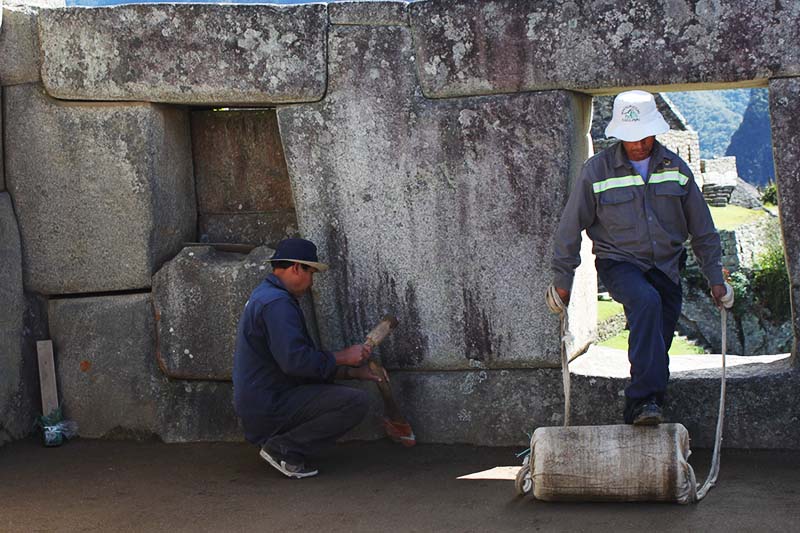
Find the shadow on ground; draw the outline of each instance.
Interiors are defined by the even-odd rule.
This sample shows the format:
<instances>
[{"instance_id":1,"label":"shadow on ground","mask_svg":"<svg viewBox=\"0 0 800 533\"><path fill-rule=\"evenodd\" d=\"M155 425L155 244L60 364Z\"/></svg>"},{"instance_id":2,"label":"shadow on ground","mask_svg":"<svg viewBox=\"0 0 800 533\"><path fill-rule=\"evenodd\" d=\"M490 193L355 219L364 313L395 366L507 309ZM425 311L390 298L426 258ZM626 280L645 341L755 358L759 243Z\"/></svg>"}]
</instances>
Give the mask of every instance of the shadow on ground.
<instances>
[{"instance_id":1,"label":"shadow on ground","mask_svg":"<svg viewBox=\"0 0 800 533\"><path fill-rule=\"evenodd\" d=\"M795 452L723 450L719 483L699 505L578 503L546 503L515 496L513 481L457 478L496 467L517 465L516 449L462 446L422 445L406 450L387 441L342 444L317 462L321 475L307 480L287 480L258 458L255 448L246 444L228 443L169 445L158 442L103 441L77 439L59 448L44 448L35 440L25 440L0 448L0 531L497 531L757 531L795 531L800 520L800 454ZM690 458L700 479L704 479L711 453L702 449Z\"/></svg>"}]
</instances>

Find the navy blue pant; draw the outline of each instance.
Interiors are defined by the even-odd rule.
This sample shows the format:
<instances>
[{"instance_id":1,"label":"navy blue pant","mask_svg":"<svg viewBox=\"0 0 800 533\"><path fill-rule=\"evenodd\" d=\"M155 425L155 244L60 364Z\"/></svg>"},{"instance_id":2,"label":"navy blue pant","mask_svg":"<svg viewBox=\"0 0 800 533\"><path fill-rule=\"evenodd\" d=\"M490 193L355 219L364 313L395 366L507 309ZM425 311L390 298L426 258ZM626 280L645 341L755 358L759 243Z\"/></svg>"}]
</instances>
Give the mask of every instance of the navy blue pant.
<instances>
[{"instance_id":1,"label":"navy blue pant","mask_svg":"<svg viewBox=\"0 0 800 533\"><path fill-rule=\"evenodd\" d=\"M644 272L636 266L629 263L605 259L597 259L596 264L599 277L608 290L612 298L623 305L630 332L628 358L631 365L631 382L625 390L627 405L653 398L659 405L663 404L669 376L669 350L680 313L682 300L681 287L656 268Z\"/></svg>"},{"instance_id":2,"label":"navy blue pant","mask_svg":"<svg viewBox=\"0 0 800 533\"><path fill-rule=\"evenodd\" d=\"M367 393L362 390L335 384L315 384L299 386L283 394L278 412L271 413L270 419L241 419L247 439L278 453L294 461L302 462L306 456L315 455L334 444L336 440L363 420L368 410L369 402Z\"/></svg>"}]
</instances>

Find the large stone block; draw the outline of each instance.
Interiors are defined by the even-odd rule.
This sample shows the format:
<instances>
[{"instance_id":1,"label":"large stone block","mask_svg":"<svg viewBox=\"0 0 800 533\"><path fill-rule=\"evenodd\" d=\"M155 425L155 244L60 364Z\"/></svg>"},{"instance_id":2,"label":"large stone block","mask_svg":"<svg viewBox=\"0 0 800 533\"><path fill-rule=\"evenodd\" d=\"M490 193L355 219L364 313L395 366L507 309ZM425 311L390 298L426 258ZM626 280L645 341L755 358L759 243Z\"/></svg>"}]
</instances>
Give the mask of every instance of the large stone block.
<instances>
[{"instance_id":1,"label":"large stone block","mask_svg":"<svg viewBox=\"0 0 800 533\"><path fill-rule=\"evenodd\" d=\"M173 260L166 263L153 277L153 295L157 326L159 364L166 375L172 378L185 379L231 380L233 359L238 321L249 295L270 271L267 261L274 251L262 246L247 254L220 252L210 247L184 248Z\"/></svg>"},{"instance_id":2,"label":"large stone block","mask_svg":"<svg viewBox=\"0 0 800 533\"><path fill-rule=\"evenodd\" d=\"M380 349L388 368L450 369L555 366L559 365L558 320L547 312L542 299L550 278L552 239L569 191L569 183L586 154L589 110L589 99L565 91L430 102L421 95L414 72L414 56L409 29L401 27L333 26L329 37L329 92L321 103L278 108L278 115L295 196L301 233L316 242L332 269L316 281L317 314L324 345L334 347L360 341L384 312L397 315L401 325Z\"/></svg>"},{"instance_id":3,"label":"large stone block","mask_svg":"<svg viewBox=\"0 0 800 533\"><path fill-rule=\"evenodd\" d=\"M54 345L58 385L65 416L78 422L80 436L93 438L139 436L151 434L156 431L160 398L167 381L156 365L155 327L150 294L128 294L116 296L60 299L49 300L50 330Z\"/></svg>"},{"instance_id":4,"label":"large stone block","mask_svg":"<svg viewBox=\"0 0 800 533\"><path fill-rule=\"evenodd\" d=\"M466 443L488 446L526 446L533 431L539 427L563 425L564 402L560 371L547 369L443 372L399 372L392 375L392 384L398 403L414 429L420 443ZM728 369L724 446L728 448L761 449L798 449L800 441L799 402L785 395L800 384L800 374L784 360L766 364L741 366ZM720 369L674 372L670 383L665 413L668 420L682 423L689 430L694 448L712 448L714 441L719 401ZM571 425L601 425L622 423L625 387L629 379L620 375L590 375L572 372ZM371 412L362 424L346 436L347 439L373 439L383 437L379 420L383 408L371 384L358 384L373 394Z\"/></svg>"},{"instance_id":5,"label":"large stone block","mask_svg":"<svg viewBox=\"0 0 800 533\"><path fill-rule=\"evenodd\" d=\"M769 88L770 116L776 177L780 207L780 217L783 230L783 238L790 281L794 335L793 361L796 365L800 365L797 346L800 335L800 237L796 228L800 227L800 128L797 123L797 118L800 114L800 78L770 80Z\"/></svg>"},{"instance_id":6,"label":"large stone block","mask_svg":"<svg viewBox=\"0 0 800 533\"><path fill-rule=\"evenodd\" d=\"M26 393L26 385L30 385L24 378L23 335L25 304L22 282L22 254L18 228L10 196L6 193L0 193L0 301L3 307L0 317L0 446L11 440L20 438L30 431L33 420L33 409Z\"/></svg>"},{"instance_id":7,"label":"large stone block","mask_svg":"<svg viewBox=\"0 0 800 533\"><path fill-rule=\"evenodd\" d=\"M158 411L158 434L163 441L169 443L186 442L231 441L244 441L244 433L235 414L233 406L233 385L227 382L187 381L170 381L164 392Z\"/></svg>"},{"instance_id":8,"label":"large stone block","mask_svg":"<svg viewBox=\"0 0 800 533\"><path fill-rule=\"evenodd\" d=\"M723 446L730 448L800 449L800 401L792 393L800 384L800 373L784 359L776 362L735 366L727 368L726 409L723 433ZM721 371L718 367L704 370L672 371L668 388L665 414L666 420L683 423L690 432L693 448L713 448L719 404ZM626 368L617 367L609 372L615 365L609 361L604 361L602 371L597 373L576 372L572 373L572 412L571 421L573 425L616 424L621 422L624 403L624 388L629 382Z\"/></svg>"},{"instance_id":9,"label":"large stone block","mask_svg":"<svg viewBox=\"0 0 800 533\"><path fill-rule=\"evenodd\" d=\"M199 230L202 238L212 242L232 242L274 245L283 238L296 234L296 216L281 139L274 109L257 111L196 111L192 113L192 139L199 214Z\"/></svg>"},{"instance_id":10,"label":"large stone block","mask_svg":"<svg viewBox=\"0 0 800 533\"><path fill-rule=\"evenodd\" d=\"M0 28L0 69L0 85L13 85L25 83L37 82L40 78L41 59L40 54L37 23L37 11L27 6L5 6L0 14L2 21Z\"/></svg>"},{"instance_id":11,"label":"large stone block","mask_svg":"<svg viewBox=\"0 0 800 533\"><path fill-rule=\"evenodd\" d=\"M466 443L485 446L527 446L535 428L563 425L564 402L561 373L554 369L519 369L515 370L482 370L447 372L399 372L392 374L392 386L401 409L411 424L420 443ZM768 364L744 365L728 369L724 446L730 448L774 448L800 449L799 401L785 396L800 384L800 374L783 361ZM669 387L665 413L668 420L682 423L690 431L693 448L713 447L719 401L720 372L716 369L674 372ZM590 375L572 372L571 425L602 425L622 423L625 387L630 379L616 375ZM383 408L372 384L358 384L373 393L371 413L354 431L347 435L346 439L375 439L383 436L379 421Z\"/></svg>"},{"instance_id":12,"label":"large stone block","mask_svg":"<svg viewBox=\"0 0 800 533\"><path fill-rule=\"evenodd\" d=\"M334 25L408 25L408 3L404 1L342 1L328 4L329 22Z\"/></svg>"},{"instance_id":13,"label":"large stone block","mask_svg":"<svg viewBox=\"0 0 800 533\"><path fill-rule=\"evenodd\" d=\"M201 104L268 104L319 100L325 92L325 38L327 23L326 7L321 4L286 6L254 5L185 5L129 5L107 8L46 10L41 13L39 23L43 55L42 78L49 93L58 98L89 100L125 100Z\"/></svg>"},{"instance_id":14,"label":"large stone block","mask_svg":"<svg viewBox=\"0 0 800 533\"><path fill-rule=\"evenodd\" d=\"M563 2L532 2L525 0L438 0L411 3L409 7L421 85L426 95L434 98L564 88L603 92L622 87L699 83L714 84L800 75L800 3L762 0L724 0L716 1L660 0L637 4L583 0Z\"/></svg>"},{"instance_id":15,"label":"large stone block","mask_svg":"<svg viewBox=\"0 0 800 533\"><path fill-rule=\"evenodd\" d=\"M3 120L2 105L0 105L0 191L6 191L5 180L3 148ZM0 87L0 102L2 102L2 87Z\"/></svg>"},{"instance_id":16,"label":"large stone block","mask_svg":"<svg viewBox=\"0 0 800 533\"><path fill-rule=\"evenodd\" d=\"M560 371L547 369L525 370L482 370L447 372L401 372L392 375L392 386L402 410L410 422L419 441L435 443L467 443L492 446L526 445L526 434L537 426L563 425L563 397Z\"/></svg>"},{"instance_id":17,"label":"large stone block","mask_svg":"<svg viewBox=\"0 0 800 533\"><path fill-rule=\"evenodd\" d=\"M151 275L163 261L177 253L183 242L194 239L196 217L188 116L184 110L146 104L114 104L92 105L59 102L46 96L38 85L20 85L4 89L6 184L15 201L22 236L25 283L26 289L45 294L59 294L125 290L149 287Z\"/></svg>"}]
</instances>

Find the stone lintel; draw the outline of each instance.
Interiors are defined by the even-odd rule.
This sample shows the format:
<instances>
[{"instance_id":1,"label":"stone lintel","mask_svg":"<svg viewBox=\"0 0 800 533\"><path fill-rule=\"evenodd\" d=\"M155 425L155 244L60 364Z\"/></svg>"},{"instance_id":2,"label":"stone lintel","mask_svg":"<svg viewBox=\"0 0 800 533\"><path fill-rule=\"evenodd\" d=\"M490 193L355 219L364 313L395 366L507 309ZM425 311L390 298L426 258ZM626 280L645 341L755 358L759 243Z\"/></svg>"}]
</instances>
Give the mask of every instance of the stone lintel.
<instances>
[{"instance_id":1,"label":"stone lintel","mask_svg":"<svg viewBox=\"0 0 800 533\"><path fill-rule=\"evenodd\" d=\"M393 25L408 26L409 22L408 15L408 2L400 1L349 1L347 2L337 2L328 4L329 20L332 25Z\"/></svg>"},{"instance_id":2,"label":"stone lintel","mask_svg":"<svg viewBox=\"0 0 800 533\"><path fill-rule=\"evenodd\" d=\"M140 4L88 9L65 8L42 11L39 22L43 58L42 77L49 94L60 99L141 101L196 104L239 104L262 105L320 100L325 92L327 11L324 4L291 5Z\"/></svg>"},{"instance_id":3,"label":"stone lintel","mask_svg":"<svg viewBox=\"0 0 800 533\"><path fill-rule=\"evenodd\" d=\"M409 5L420 83L425 94L433 98L557 89L569 89L601 94L634 87L645 88L694 84L755 84L762 85L767 78L800 75L800 3L759 0L722 0L718 2L700 2L657 0L634 6L588 0L565 2L532 2L525 0L439 0L416 2Z\"/></svg>"}]
</instances>

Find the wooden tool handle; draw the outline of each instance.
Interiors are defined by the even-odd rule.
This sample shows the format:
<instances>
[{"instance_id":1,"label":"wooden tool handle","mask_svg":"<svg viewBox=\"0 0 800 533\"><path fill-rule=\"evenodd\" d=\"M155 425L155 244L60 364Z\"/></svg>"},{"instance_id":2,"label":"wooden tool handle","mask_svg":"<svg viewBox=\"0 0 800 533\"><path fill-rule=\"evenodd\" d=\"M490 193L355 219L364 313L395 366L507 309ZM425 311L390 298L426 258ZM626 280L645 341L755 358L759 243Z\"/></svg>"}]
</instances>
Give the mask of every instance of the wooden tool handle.
<instances>
[{"instance_id":1,"label":"wooden tool handle","mask_svg":"<svg viewBox=\"0 0 800 533\"><path fill-rule=\"evenodd\" d=\"M382 342L389 333L395 329L398 324L397 319L391 315L386 315L377 326L374 327L368 334L364 344L369 345L374 348Z\"/></svg>"},{"instance_id":2,"label":"wooden tool handle","mask_svg":"<svg viewBox=\"0 0 800 533\"><path fill-rule=\"evenodd\" d=\"M381 381L376 383L384 403L385 415L389 417L392 420L406 422L400 411L394 399L391 387L388 381ZM368 366L373 373L379 376L384 376L384 368L375 359L370 358L368 362Z\"/></svg>"},{"instance_id":3,"label":"wooden tool handle","mask_svg":"<svg viewBox=\"0 0 800 533\"><path fill-rule=\"evenodd\" d=\"M364 343L374 348L378 345L395 329L398 324L397 319L391 315L387 315L368 333ZM406 420L402 416L393 396L390 384L386 381L382 381L377 383L380 392L384 402L385 413L391 420L402 421ZM381 364L374 358L370 358L368 364L371 371L378 376L384 376L384 370Z\"/></svg>"}]
</instances>

